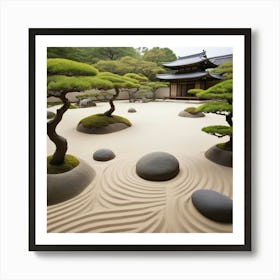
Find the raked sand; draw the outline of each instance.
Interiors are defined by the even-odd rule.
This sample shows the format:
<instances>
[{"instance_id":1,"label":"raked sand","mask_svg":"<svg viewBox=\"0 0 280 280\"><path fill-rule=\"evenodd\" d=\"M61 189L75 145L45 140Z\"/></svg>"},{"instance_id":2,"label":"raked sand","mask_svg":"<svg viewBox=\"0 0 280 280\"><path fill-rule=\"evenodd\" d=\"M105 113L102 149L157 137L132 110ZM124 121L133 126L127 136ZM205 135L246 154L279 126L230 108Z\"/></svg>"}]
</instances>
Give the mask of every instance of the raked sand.
<instances>
[{"instance_id":1,"label":"raked sand","mask_svg":"<svg viewBox=\"0 0 280 280\"><path fill-rule=\"evenodd\" d=\"M210 125L226 124L224 117L213 114L208 114L203 118L189 118L179 117L178 113L187 107L198 105L180 101L161 101L145 103L130 103L126 101L117 101L115 114L128 118L132 123L132 127L121 131L102 135L86 134L76 131L76 126L81 119L92 114L105 112L109 107L108 103L98 103L96 107L68 110L57 128L57 132L68 140L68 152L86 161L96 171L96 176L90 185L79 195L74 198L59 204L48 207L48 232L100 232L104 233L121 232L161 232L165 233L188 232L232 232L232 225L214 222L201 215L194 207L191 201L191 194L198 189L212 189L232 198L232 168L224 167L207 160L204 156L204 152L213 145L226 139L220 139L202 132L201 128ZM135 169L136 162L144 155L157 151L172 153L180 162L180 172L175 178L164 182L154 182L145 180L137 176ZM116 154L116 158L107 162L98 162L92 159L93 153L100 148L109 148ZM52 154L54 150L54 144L48 140L48 154ZM126 111L131 107L135 108L138 112L132 114ZM47 109L55 112L55 107Z\"/></svg>"}]
</instances>

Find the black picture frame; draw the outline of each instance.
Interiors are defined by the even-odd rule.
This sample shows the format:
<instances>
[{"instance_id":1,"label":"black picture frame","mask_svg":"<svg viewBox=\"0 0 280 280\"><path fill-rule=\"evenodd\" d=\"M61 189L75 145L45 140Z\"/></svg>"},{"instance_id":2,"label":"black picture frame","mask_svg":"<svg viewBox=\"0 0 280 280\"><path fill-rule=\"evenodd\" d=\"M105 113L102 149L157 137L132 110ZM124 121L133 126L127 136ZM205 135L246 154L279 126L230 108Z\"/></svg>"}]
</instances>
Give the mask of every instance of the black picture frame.
<instances>
[{"instance_id":1,"label":"black picture frame","mask_svg":"<svg viewBox=\"0 0 280 280\"><path fill-rule=\"evenodd\" d=\"M116 29L118 28L94 29L54 28L30 28L29 31L29 250L32 251L250 251L251 249L251 29L247 28L164 28L160 29L156 28L130 28ZM245 113L244 132L245 138L243 139L244 147L244 187L244 240L243 244L227 244L223 245L215 244L208 245L200 244L131 244L127 245L113 244L81 244L38 244L36 236L36 195L37 191L35 181L36 173L36 128L36 39L40 36L66 36L68 35L75 35L94 36L99 35L103 36L118 35L154 36L161 35L180 35L210 36L213 35L222 36L226 35L235 36L243 36L244 40L244 99Z\"/></svg>"}]
</instances>

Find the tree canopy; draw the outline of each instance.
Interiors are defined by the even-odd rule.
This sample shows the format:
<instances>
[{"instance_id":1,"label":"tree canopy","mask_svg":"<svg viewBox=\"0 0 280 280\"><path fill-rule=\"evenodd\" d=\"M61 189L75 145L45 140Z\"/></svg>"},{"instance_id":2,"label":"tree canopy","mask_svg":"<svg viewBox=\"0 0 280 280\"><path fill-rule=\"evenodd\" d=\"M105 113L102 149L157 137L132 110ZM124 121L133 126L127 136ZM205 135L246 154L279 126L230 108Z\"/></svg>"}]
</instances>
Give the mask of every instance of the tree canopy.
<instances>
[{"instance_id":1,"label":"tree canopy","mask_svg":"<svg viewBox=\"0 0 280 280\"><path fill-rule=\"evenodd\" d=\"M168 62L176 60L177 58L173 51L171 49L167 48L153 47L155 48L145 50L143 56L144 60L156 63L157 65L161 66L163 62Z\"/></svg>"},{"instance_id":2,"label":"tree canopy","mask_svg":"<svg viewBox=\"0 0 280 280\"><path fill-rule=\"evenodd\" d=\"M114 60L119 59L124 56L140 57L139 53L132 47L47 47L47 58L64 58L90 64L94 64L99 60Z\"/></svg>"},{"instance_id":3,"label":"tree canopy","mask_svg":"<svg viewBox=\"0 0 280 280\"><path fill-rule=\"evenodd\" d=\"M51 59L47 59L47 71L48 75L56 75L77 76L94 76L98 74L98 70L92 66L84 63L82 63L75 61L70 60L61 58L55 58Z\"/></svg>"},{"instance_id":4,"label":"tree canopy","mask_svg":"<svg viewBox=\"0 0 280 280\"><path fill-rule=\"evenodd\" d=\"M99 61L95 64L94 65L99 71L104 72L111 72L116 74L123 75L129 73L133 73L146 76L149 80L156 80L156 74L160 73L164 73L165 71L164 69L153 62L143 60L142 58L135 58L127 56L125 56L118 60L107 61L101 60Z\"/></svg>"}]
</instances>

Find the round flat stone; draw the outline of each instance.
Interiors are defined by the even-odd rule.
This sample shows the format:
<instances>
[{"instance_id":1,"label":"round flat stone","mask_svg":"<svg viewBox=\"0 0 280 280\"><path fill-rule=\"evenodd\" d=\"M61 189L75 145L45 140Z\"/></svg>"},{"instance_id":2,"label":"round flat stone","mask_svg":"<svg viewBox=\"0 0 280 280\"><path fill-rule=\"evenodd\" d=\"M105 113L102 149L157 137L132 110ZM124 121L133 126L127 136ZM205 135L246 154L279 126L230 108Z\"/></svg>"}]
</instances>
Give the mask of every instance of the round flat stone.
<instances>
[{"instance_id":1,"label":"round flat stone","mask_svg":"<svg viewBox=\"0 0 280 280\"><path fill-rule=\"evenodd\" d=\"M128 111L130 113L135 113L136 111L136 109L134 108L129 108Z\"/></svg>"},{"instance_id":2,"label":"round flat stone","mask_svg":"<svg viewBox=\"0 0 280 280\"><path fill-rule=\"evenodd\" d=\"M93 155L93 159L99 161L108 161L114 158L115 158L115 154L109 149L100 149L96 151Z\"/></svg>"},{"instance_id":3,"label":"round flat stone","mask_svg":"<svg viewBox=\"0 0 280 280\"><path fill-rule=\"evenodd\" d=\"M175 177L179 172L179 163L177 159L172 155L168 153L162 152L154 152L144 156L137 162L136 167L136 171L137 175L144 179L152 181L164 181L169 180Z\"/></svg>"},{"instance_id":4,"label":"round flat stone","mask_svg":"<svg viewBox=\"0 0 280 280\"><path fill-rule=\"evenodd\" d=\"M192 201L195 207L201 214L210 219L218 222L227 223L232 223L232 205L233 207L232 199L224 195L212 190L202 189L195 191L192 195Z\"/></svg>"}]
</instances>

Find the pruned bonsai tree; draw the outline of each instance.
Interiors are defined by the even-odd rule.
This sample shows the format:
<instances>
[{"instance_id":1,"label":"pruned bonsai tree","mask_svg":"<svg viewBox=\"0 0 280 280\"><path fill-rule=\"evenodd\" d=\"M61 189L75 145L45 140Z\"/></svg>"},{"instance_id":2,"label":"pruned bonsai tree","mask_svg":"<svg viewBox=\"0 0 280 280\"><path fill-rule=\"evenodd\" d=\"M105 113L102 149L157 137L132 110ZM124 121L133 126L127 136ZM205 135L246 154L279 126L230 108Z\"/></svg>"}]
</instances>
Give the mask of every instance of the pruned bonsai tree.
<instances>
[{"instance_id":1,"label":"pruned bonsai tree","mask_svg":"<svg viewBox=\"0 0 280 280\"><path fill-rule=\"evenodd\" d=\"M140 84L140 87L138 88L133 92L129 91L129 101L131 102L135 102L136 100L136 95L142 95L142 96L149 92L153 93L152 94L152 100L155 101L156 99L156 94L158 89L164 87L168 87L168 83L156 81L149 81L149 79L143 75L141 75L133 73L128 73L124 75L124 77L128 77L138 81L137 82Z\"/></svg>"},{"instance_id":2,"label":"pruned bonsai tree","mask_svg":"<svg viewBox=\"0 0 280 280\"><path fill-rule=\"evenodd\" d=\"M135 102L137 98L137 95L139 95L139 91L145 83L148 82L148 78L145 76L140 74L132 73L128 73L123 76L134 80L136 80L139 84L139 86L133 90L131 89L127 89L129 100L129 102Z\"/></svg>"},{"instance_id":3,"label":"pruned bonsai tree","mask_svg":"<svg viewBox=\"0 0 280 280\"><path fill-rule=\"evenodd\" d=\"M213 135L219 138L227 136L230 138L226 143L221 143L216 146L223 150L227 151L232 152L233 134L233 124L232 117L233 119L232 105L233 91L232 68L232 63L226 63L214 69L210 70L210 73L220 77L222 81L215 85L205 90L201 90L196 93L197 96L209 99L213 99L213 102L206 103L196 108L196 112L211 113L224 116L228 125L219 125L209 126L202 129L206 133ZM224 162L224 165L231 166L233 162Z\"/></svg>"},{"instance_id":4,"label":"pruned bonsai tree","mask_svg":"<svg viewBox=\"0 0 280 280\"><path fill-rule=\"evenodd\" d=\"M156 94L158 89L161 88L168 87L168 83L163 82L159 82L158 81L154 82L149 82L145 84L149 87L149 88L152 93L152 101L155 101L157 96Z\"/></svg>"},{"instance_id":5,"label":"pruned bonsai tree","mask_svg":"<svg viewBox=\"0 0 280 280\"><path fill-rule=\"evenodd\" d=\"M110 109L105 112L104 115L110 117L112 116L112 114L115 110L115 106L113 102L119 95L121 89L135 88L139 88L139 83L134 79L128 77L122 76L108 72L101 72L103 73L99 73L98 77L109 81L113 84L113 89L114 87L115 92L109 100L110 108Z\"/></svg>"},{"instance_id":6,"label":"pruned bonsai tree","mask_svg":"<svg viewBox=\"0 0 280 280\"><path fill-rule=\"evenodd\" d=\"M112 83L103 80L96 77L98 70L87 64L64 59L54 58L56 59L47 59L47 97L55 97L61 100L63 104L57 111L55 116L47 124L47 132L49 139L56 145L56 149L53 155L48 158L48 164L52 166L60 166L67 163L65 162L65 158L68 146L65 138L56 133L56 129L64 114L70 108L70 103L67 97L67 93L77 91L82 91L98 87L108 88L112 88ZM71 158L71 162L78 162ZM69 169L73 168L72 164ZM58 170L58 168L54 168L54 170Z\"/></svg>"},{"instance_id":7,"label":"pruned bonsai tree","mask_svg":"<svg viewBox=\"0 0 280 280\"><path fill-rule=\"evenodd\" d=\"M99 73L97 77L103 80L111 82L114 92L108 99L110 106L109 110L106 111L102 114L97 114L89 116L81 120L78 125L77 128L78 131L91 134L102 134L109 133L121 130L131 126L130 121L125 118L112 114L115 110L115 106L114 101L119 95L121 89L134 88L138 88L139 84L136 80L108 72L102 72L104 73Z\"/></svg>"}]
</instances>

